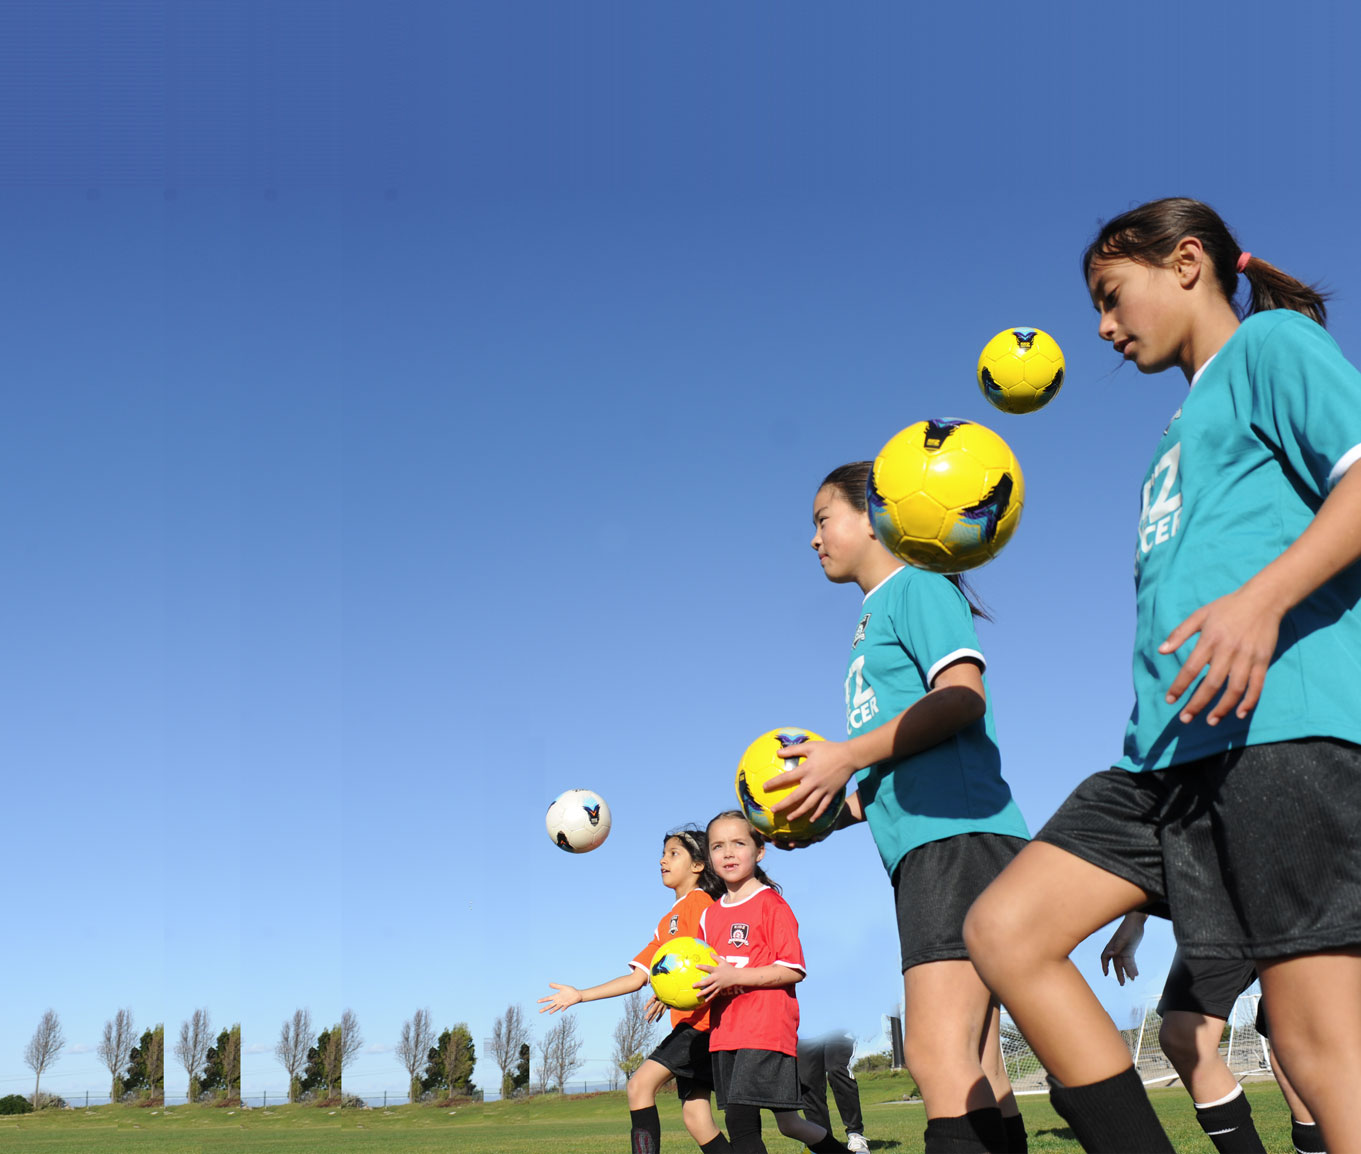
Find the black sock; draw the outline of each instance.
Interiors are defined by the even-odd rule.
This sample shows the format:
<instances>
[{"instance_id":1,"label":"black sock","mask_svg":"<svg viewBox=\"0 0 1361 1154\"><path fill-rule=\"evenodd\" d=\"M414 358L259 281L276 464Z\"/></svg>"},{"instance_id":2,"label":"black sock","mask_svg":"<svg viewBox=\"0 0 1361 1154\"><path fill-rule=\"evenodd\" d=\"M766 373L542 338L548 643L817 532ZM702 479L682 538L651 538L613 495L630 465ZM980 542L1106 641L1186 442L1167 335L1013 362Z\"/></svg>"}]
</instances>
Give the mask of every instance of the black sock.
<instances>
[{"instance_id":1,"label":"black sock","mask_svg":"<svg viewBox=\"0 0 1361 1154\"><path fill-rule=\"evenodd\" d=\"M972 1111L964 1116L928 1119L924 1137L926 1154L1005 1154L1007 1149L1005 1131L1000 1112L996 1107Z\"/></svg>"},{"instance_id":2,"label":"black sock","mask_svg":"<svg viewBox=\"0 0 1361 1154\"><path fill-rule=\"evenodd\" d=\"M1265 1154L1265 1149L1252 1121L1250 1104L1240 1086L1228 1100L1205 1108L1196 1104L1195 1111L1197 1120L1220 1154Z\"/></svg>"},{"instance_id":3,"label":"black sock","mask_svg":"<svg viewBox=\"0 0 1361 1154\"><path fill-rule=\"evenodd\" d=\"M654 1105L640 1110L630 1110L632 1128L631 1133L631 1154L659 1154L661 1145L661 1130L658 1109Z\"/></svg>"},{"instance_id":4,"label":"black sock","mask_svg":"<svg viewBox=\"0 0 1361 1154\"><path fill-rule=\"evenodd\" d=\"M836 1139L829 1131L822 1139L815 1143L808 1144L808 1150L813 1154L849 1154L848 1148Z\"/></svg>"},{"instance_id":5,"label":"black sock","mask_svg":"<svg viewBox=\"0 0 1361 1154\"><path fill-rule=\"evenodd\" d=\"M1176 1154L1153 1109L1138 1075L1132 1065L1120 1074L1096 1083L1074 1087L1063 1086L1051 1077L1051 1102L1055 1109L1068 1123L1084 1150L1092 1154L1128 1154L1131 1150L1145 1154Z\"/></svg>"},{"instance_id":6,"label":"black sock","mask_svg":"<svg viewBox=\"0 0 1361 1154\"><path fill-rule=\"evenodd\" d=\"M1008 1154L1028 1154L1028 1144L1026 1128L1022 1116L1018 1114L1003 1117L1003 1123L1006 1133Z\"/></svg>"},{"instance_id":7,"label":"black sock","mask_svg":"<svg viewBox=\"0 0 1361 1154\"><path fill-rule=\"evenodd\" d=\"M1326 1154L1326 1148L1321 1131L1316 1123L1304 1123L1292 1118L1292 1142L1298 1154Z\"/></svg>"},{"instance_id":8,"label":"black sock","mask_svg":"<svg viewBox=\"0 0 1361 1154\"><path fill-rule=\"evenodd\" d=\"M719 1132L711 1142L700 1145L701 1154L731 1154L733 1148L723 1134Z\"/></svg>"},{"instance_id":9,"label":"black sock","mask_svg":"<svg viewBox=\"0 0 1361 1154\"><path fill-rule=\"evenodd\" d=\"M736 1154L768 1154L767 1149L761 1138L761 1116L759 1107L747 1105L732 1105L725 1110L725 1116L731 1148Z\"/></svg>"}]
</instances>

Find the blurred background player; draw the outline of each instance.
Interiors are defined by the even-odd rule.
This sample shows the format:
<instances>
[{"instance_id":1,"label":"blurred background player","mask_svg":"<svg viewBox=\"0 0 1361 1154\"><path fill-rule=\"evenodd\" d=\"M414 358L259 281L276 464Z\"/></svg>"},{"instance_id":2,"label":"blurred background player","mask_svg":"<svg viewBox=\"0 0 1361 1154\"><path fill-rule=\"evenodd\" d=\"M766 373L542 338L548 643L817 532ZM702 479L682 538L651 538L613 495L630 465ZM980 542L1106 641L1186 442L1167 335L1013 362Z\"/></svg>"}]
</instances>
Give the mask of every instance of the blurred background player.
<instances>
[{"instance_id":1,"label":"blurred background player","mask_svg":"<svg viewBox=\"0 0 1361 1154\"><path fill-rule=\"evenodd\" d=\"M1258 979L1254 965L1248 960L1187 959L1179 950L1175 955L1157 1009L1161 1019L1158 1042L1192 1098L1199 1124L1221 1154L1266 1154L1252 1119L1251 1107L1241 1085L1220 1054L1220 1045L1236 999ZM1139 910L1126 916L1101 953L1102 973L1113 973L1120 985L1139 974L1135 958L1148 914ZM1292 1115L1292 1142L1298 1154L1326 1154L1319 1128L1289 1081L1276 1056L1271 1055L1271 1067ZM1259 998L1256 1027L1263 1039L1269 1037L1264 1005Z\"/></svg>"},{"instance_id":2,"label":"blurred background player","mask_svg":"<svg viewBox=\"0 0 1361 1154\"><path fill-rule=\"evenodd\" d=\"M830 1084L843 1125L847 1132L846 1147L855 1154L862 1154L870 1149L865 1137L859 1090L851 1066L854 1048L854 1036L848 1032L834 1032L815 1038L799 1041L797 1055L799 1076L803 1095L803 1113L808 1120L831 1132L832 1128L827 1099L827 1091Z\"/></svg>"}]
</instances>

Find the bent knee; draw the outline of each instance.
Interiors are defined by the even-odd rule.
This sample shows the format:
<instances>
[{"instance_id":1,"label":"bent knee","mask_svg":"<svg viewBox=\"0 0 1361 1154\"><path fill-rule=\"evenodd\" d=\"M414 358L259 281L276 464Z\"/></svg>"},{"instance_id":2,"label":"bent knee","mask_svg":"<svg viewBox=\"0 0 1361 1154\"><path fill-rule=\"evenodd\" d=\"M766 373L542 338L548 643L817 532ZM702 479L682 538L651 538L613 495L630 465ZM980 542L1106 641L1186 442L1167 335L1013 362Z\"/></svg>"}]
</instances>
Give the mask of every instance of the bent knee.
<instances>
[{"instance_id":1,"label":"bent knee","mask_svg":"<svg viewBox=\"0 0 1361 1154\"><path fill-rule=\"evenodd\" d=\"M1018 946L1023 946L1028 938L1026 920L1017 914L1017 906L989 886L974 903L966 915L963 930L964 941L970 957L982 973L1010 957L1015 958Z\"/></svg>"}]
</instances>

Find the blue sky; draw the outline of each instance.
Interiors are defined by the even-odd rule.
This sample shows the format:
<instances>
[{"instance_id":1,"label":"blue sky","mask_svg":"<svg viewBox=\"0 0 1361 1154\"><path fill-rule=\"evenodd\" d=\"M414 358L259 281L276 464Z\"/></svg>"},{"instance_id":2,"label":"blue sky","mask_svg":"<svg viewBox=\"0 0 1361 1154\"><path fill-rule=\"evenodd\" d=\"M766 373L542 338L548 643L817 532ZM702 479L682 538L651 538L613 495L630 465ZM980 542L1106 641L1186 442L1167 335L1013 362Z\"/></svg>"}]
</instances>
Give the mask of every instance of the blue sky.
<instances>
[{"instance_id":1,"label":"blue sky","mask_svg":"<svg viewBox=\"0 0 1361 1154\"><path fill-rule=\"evenodd\" d=\"M0 967L0 1093L32 1088L21 1050L48 1005L61 1013L70 1045L43 1085L71 1093L108 1084L92 1050L119 1005L174 1034L196 1006L243 1027L245 1092L283 1090L272 1042L295 1006L327 1024L353 1007L369 1043L346 1088L400 1091L406 1077L391 1053L404 1017L427 1005L440 1026L465 1020L479 1044L509 1002L532 1008L551 980L587 985L621 974L668 902L654 870L663 832L731 805L735 760L752 737L779 724L840 733L842 664L859 597L823 581L807 542L817 479L928 415L973 417L1003 433L1025 466L1028 505L1016 538L975 580L997 619L982 630L1007 778L1036 829L1081 777L1116 758L1128 708L1134 530L1146 460L1186 387L1180 377L1139 378L1098 341L1077 258L1101 220L1156 195L1195 195L1217 206L1249 250L1335 292L1331 329L1351 359L1361 357L1355 9L1325 2L1281 20L1263 5L1009 6L509 4L191 3L12 5L0 12L1 316L0 527L7 545L0 654L7 944ZM888 884L863 828L769 863L802 923L810 974L799 993L808 1028L848 1027L871 1047L901 990ZM978 350L1001 327L1045 327L1068 354L1065 390L1042 414L1014 418L988 409L972 378ZM541 817L553 795L579 785L609 799L615 830L600 851L569 859L546 839ZM1093 979L1120 1024L1161 987L1171 935L1148 939L1134 989ZM617 1004L577 1007L591 1080L604 1078ZM1093 976L1100 934L1077 957Z\"/></svg>"}]
</instances>

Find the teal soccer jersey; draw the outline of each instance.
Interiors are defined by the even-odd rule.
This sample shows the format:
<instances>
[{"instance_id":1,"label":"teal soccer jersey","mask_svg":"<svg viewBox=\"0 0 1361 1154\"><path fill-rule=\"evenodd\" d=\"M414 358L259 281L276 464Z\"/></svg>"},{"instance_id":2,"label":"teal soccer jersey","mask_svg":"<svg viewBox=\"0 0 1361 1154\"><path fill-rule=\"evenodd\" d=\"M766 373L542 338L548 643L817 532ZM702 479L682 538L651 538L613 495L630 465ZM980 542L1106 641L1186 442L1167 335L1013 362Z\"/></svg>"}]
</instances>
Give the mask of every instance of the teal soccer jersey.
<instances>
[{"instance_id":1,"label":"teal soccer jersey","mask_svg":"<svg viewBox=\"0 0 1361 1154\"><path fill-rule=\"evenodd\" d=\"M984 718L935 746L906 758L877 764L857 772L858 789L876 845L890 877L904 855L920 845L965 833L988 832L1026 838L1029 832L1001 772L990 700ZM866 595L852 644L845 686L848 734L853 737L887 723L926 694L936 674L962 657L984 664L968 603L953 582L938 574L903 567Z\"/></svg>"},{"instance_id":2,"label":"teal soccer jersey","mask_svg":"<svg viewBox=\"0 0 1361 1154\"><path fill-rule=\"evenodd\" d=\"M1309 524L1333 485L1361 454L1361 377L1321 326L1295 311L1275 310L1249 316L1195 378L1190 394L1165 431L1144 481L1135 564L1137 619L1133 668L1135 700L1119 768L1138 771L1164 768L1241 746L1325 736L1361 743L1361 566L1352 566L1286 614L1259 703L1244 721L1231 714L1212 727L1205 723L1206 708L1188 725L1177 719L1191 691L1169 706L1164 695L1199 638L1193 634L1174 655L1157 652L1169 633L1196 609L1235 590L1281 554Z\"/></svg>"}]
</instances>

